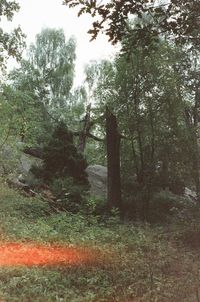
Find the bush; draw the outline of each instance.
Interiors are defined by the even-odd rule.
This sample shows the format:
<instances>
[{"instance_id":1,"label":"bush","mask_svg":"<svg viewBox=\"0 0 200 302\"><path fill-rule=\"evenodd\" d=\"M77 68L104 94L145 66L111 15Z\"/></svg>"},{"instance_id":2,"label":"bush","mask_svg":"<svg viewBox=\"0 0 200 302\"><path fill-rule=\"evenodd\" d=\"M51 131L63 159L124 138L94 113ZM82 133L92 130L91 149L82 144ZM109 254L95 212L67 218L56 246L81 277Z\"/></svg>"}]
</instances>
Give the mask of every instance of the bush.
<instances>
[{"instance_id":1,"label":"bush","mask_svg":"<svg viewBox=\"0 0 200 302\"><path fill-rule=\"evenodd\" d=\"M177 211L177 210L181 211L181 210L184 206L184 202L182 198L181 197L174 194L168 190L162 190L159 192L154 194L149 204L149 220L152 222L162 222L168 220L169 216L171 216L174 210Z\"/></svg>"},{"instance_id":2,"label":"bush","mask_svg":"<svg viewBox=\"0 0 200 302\"><path fill-rule=\"evenodd\" d=\"M43 165L40 167L32 167L32 173L44 183L42 184L48 185L55 195L58 202L58 204L62 204L66 208L73 211L77 211L79 207L78 204L82 203L82 196L84 196L89 189L89 185L86 171L87 163L82 154L78 152L74 144L72 132L71 133L62 121L55 129L51 139L48 143L43 149L44 158L43 161Z\"/></svg>"},{"instance_id":3,"label":"bush","mask_svg":"<svg viewBox=\"0 0 200 302\"><path fill-rule=\"evenodd\" d=\"M56 199L57 205L61 208L65 208L65 209L74 213L78 212L81 208L86 198L87 188L85 185L77 184L75 183L73 178L71 177L67 177L63 178L53 179L52 184L51 182L50 188L52 192Z\"/></svg>"},{"instance_id":4,"label":"bush","mask_svg":"<svg viewBox=\"0 0 200 302\"><path fill-rule=\"evenodd\" d=\"M100 198L102 197L92 196L88 196L83 206L83 212L87 215L103 215L107 213L107 203L106 199Z\"/></svg>"}]
</instances>

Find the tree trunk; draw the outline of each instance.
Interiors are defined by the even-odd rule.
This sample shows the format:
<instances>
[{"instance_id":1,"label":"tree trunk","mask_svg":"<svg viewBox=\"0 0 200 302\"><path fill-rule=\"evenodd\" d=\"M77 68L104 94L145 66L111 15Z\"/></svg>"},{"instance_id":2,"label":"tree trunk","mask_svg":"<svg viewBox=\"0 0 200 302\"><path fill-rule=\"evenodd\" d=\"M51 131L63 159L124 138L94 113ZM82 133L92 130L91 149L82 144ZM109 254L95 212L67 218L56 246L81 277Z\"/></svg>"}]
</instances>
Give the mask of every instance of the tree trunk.
<instances>
[{"instance_id":1,"label":"tree trunk","mask_svg":"<svg viewBox=\"0 0 200 302\"><path fill-rule=\"evenodd\" d=\"M91 126L90 115L91 108L91 104L90 104L87 106L86 113L83 123L85 124L83 124L83 128L80 132L79 137L78 150L82 153L84 153L87 138L90 131Z\"/></svg>"},{"instance_id":2,"label":"tree trunk","mask_svg":"<svg viewBox=\"0 0 200 302\"><path fill-rule=\"evenodd\" d=\"M199 155L200 155L198 141L198 132L199 114L198 109L199 111L200 97L200 90L199 85L197 85L195 93L195 103L192 109L192 111L187 110L187 108L185 108L185 118L187 127L189 131L188 131L190 138L190 143L189 147L192 165L192 177L193 177L196 189L196 193L198 202L200 203L200 171L199 173L200 168L200 164Z\"/></svg>"},{"instance_id":3,"label":"tree trunk","mask_svg":"<svg viewBox=\"0 0 200 302\"><path fill-rule=\"evenodd\" d=\"M107 156L108 178L108 188L107 197L108 207L109 209L116 208L120 209L121 211L121 190L120 167L120 135L118 131L118 127L116 118L109 110L107 106L106 109L106 134Z\"/></svg>"}]
</instances>

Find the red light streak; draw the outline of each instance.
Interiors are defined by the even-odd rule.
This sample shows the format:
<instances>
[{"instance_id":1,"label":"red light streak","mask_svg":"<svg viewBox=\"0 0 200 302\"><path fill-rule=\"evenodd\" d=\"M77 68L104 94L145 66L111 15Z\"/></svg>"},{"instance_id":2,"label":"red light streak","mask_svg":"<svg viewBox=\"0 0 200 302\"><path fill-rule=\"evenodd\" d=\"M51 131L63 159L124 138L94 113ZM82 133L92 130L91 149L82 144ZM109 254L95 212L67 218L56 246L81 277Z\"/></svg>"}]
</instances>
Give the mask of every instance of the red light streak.
<instances>
[{"instance_id":1,"label":"red light streak","mask_svg":"<svg viewBox=\"0 0 200 302\"><path fill-rule=\"evenodd\" d=\"M0 243L0 267L11 266L25 266L29 267L33 266L58 265L75 265L90 264L99 262L99 253L93 249L67 246L45 245L33 243L14 243L10 242L6 243Z\"/></svg>"}]
</instances>

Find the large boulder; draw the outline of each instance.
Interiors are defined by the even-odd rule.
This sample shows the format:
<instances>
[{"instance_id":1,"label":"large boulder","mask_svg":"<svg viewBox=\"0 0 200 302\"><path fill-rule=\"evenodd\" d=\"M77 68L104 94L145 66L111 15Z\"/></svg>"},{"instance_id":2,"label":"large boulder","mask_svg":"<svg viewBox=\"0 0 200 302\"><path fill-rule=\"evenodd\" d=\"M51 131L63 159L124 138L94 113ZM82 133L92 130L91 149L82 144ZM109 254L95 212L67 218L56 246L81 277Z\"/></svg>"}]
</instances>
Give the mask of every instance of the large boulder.
<instances>
[{"instance_id":1,"label":"large boulder","mask_svg":"<svg viewBox=\"0 0 200 302\"><path fill-rule=\"evenodd\" d=\"M37 183L37 181L34 175L31 171L31 169L32 165L37 166L41 166L42 164L42 160L37 158L35 158L29 155L22 153L19 161L18 170L18 177L20 181L24 182L28 185L31 186Z\"/></svg>"},{"instance_id":2,"label":"large boulder","mask_svg":"<svg viewBox=\"0 0 200 302\"><path fill-rule=\"evenodd\" d=\"M90 188L90 194L94 196L97 196L105 198L107 194L107 167L100 165L91 165L87 167L86 171L88 175L88 179L91 187Z\"/></svg>"},{"instance_id":3,"label":"large boulder","mask_svg":"<svg viewBox=\"0 0 200 302\"><path fill-rule=\"evenodd\" d=\"M4 144L6 145L3 145L0 151L0 176L9 177L15 176L16 174L17 167L19 162L19 158L20 156L18 150L11 145L10 145Z\"/></svg>"},{"instance_id":4,"label":"large boulder","mask_svg":"<svg viewBox=\"0 0 200 302\"><path fill-rule=\"evenodd\" d=\"M6 178L9 179L16 179L20 176L22 178L26 179L27 175L28 177L30 173L30 169L33 164L36 165L41 165L42 160L26 154L22 152L24 145L22 142L14 142L16 143L12 145L10 144L6 144L1 148L0 153L0 176L8 177Z\"/></svg>"}]
</instances>

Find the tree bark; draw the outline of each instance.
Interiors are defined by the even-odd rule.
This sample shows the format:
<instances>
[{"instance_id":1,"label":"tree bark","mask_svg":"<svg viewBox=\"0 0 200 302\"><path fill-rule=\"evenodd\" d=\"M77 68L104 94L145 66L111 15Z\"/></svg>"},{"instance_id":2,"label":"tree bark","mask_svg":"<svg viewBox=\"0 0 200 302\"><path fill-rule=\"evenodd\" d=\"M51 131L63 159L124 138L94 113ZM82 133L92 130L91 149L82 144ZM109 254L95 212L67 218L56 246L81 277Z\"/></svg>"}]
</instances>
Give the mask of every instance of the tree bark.
<instances>
[{"instance_id":1,"label":"tree bark","mask_svg":"<svg viewBox=\"0 0 200 302\"><path fill-rule=\"evenodd\" d=\"M86 144L86 141L91 127L90 114L91 108L91 104L90 104L87 106L86 113L85 117L83 121L84 122L83 127L84 128L80 131L79 138L78 148L77 149L82 153L84 153L85 148Z\"/></svg>"},{"instance_id":2,"label":"tree bark","mask_svg":"<svg viewBox=\"0 0 200 302\"><path fill-rule=\"evenodd\" d=\"M121 190L120 167L120 135L118 131L118 128L116 116L112 114L108 108L107 106L106 108L106 134L107 156L108 178L108 184L107 197L108 207L109 209L116 208L120 209L121 210L122 203L121 202Z\"/></svg>"},{"instance_id":3,"label":"tree bark","mask_svg":"<svg viewBox=\"0 0 200 302\"><path fill-rule=\"evenodd\" d=\"M200 203L200 175L199 168L200 170L200 165L199 154L200 156L198 141L198 129L199 117L200 97L200 91L199 84L198 84L195 90L195 102L192 111L187 110L187 108L185 108L185 118L190 138L190 145L189 147L192 165L192 177L193 177L196 189L196 193L198 202Z\"/></svg>"}]
</instances>

